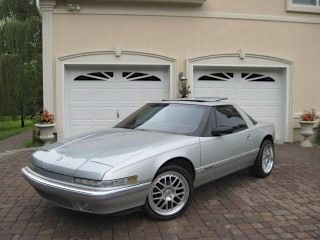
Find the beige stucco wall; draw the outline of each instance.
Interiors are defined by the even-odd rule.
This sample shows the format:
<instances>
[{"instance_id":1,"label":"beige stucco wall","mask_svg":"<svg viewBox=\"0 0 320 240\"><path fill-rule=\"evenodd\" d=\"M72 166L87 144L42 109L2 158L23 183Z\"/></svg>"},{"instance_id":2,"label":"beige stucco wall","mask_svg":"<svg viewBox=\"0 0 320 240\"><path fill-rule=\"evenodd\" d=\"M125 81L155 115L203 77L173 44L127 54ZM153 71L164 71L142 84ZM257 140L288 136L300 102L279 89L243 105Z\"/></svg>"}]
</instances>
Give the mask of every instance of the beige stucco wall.
<instances>
[{"instance_id":1,"label":"beige stucco wall","mask_svg":"<svg viewBox=\"0 0 320 240\"><path fill-rule=\"evenodd\" d=\"M209 0L201 6L194 6L159 4L110 4L102 0L88 5L88 1L79 1L81 5L81 12L71 14L66 11L64 4L58 2L57 7L53 15L53 59L71 54L92 51L100 51L111 50L117 46L124 50L131 50L140 52L155 53L177 59L177 72L185 72L186 59L205 55L227 53L236 53L239 48L248 53L266 55L293 61L293 113L299 113L306 109L314 108L320 111L320 78L319 74L320 60L320 23L299 23L295 22L230 19L221 17L188 17L174 16L177 12L196 12L200 14L208 13L227 12L256 14L269 14L275 16L292 16L304 18L320 19L320 14L310 14L290 13L286 12L286 0L273 0L265 1L245 0L241 1L227 0ZM172 13L172 16L146 16L152 11ZM130 14L131 10L138 10L138 14ZM107 10L108 14L103 14L103 9ZM123 14L128 9L128 14ZM116 14L121 11L121 15Z\"/></svg>"}]
</instances>

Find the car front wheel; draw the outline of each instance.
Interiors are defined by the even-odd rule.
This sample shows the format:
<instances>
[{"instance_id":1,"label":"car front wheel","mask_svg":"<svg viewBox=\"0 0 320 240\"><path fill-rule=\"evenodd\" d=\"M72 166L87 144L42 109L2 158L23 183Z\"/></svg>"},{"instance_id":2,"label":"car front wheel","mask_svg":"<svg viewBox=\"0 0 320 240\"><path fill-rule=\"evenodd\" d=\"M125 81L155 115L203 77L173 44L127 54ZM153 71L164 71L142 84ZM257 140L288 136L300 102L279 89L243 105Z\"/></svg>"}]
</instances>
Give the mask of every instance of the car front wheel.
<instances>
[{"instance_id":1,"label":"car front wheel","mask_svg":"<svg viewBox=\"0 0 320 240\"><path fill-rule=\"evenodd\" d=\"M274 148L273 142L269 140L264 140L262 144L261 145L259 153L253 167L252 166L253 174L256 176L262 178L269 176L273 168L274 164L275 157Z\"/></svg>"},{"instance_id":2,"label":"car front wheel","mask_svg":"<svg viewBox=\"0 0 320 240\"><path fill-rule=\"evenodd\" d=\"M154 219L161 220L168 220L176 217L182 214L187 208L190 204L192 199L193 193L193 187L192 178L189 172L183 168L177 165L168 165L160 169L157 176L154 179L150 190L144 207L146 214L150 217Z\"/></svg>"}]
</instances>

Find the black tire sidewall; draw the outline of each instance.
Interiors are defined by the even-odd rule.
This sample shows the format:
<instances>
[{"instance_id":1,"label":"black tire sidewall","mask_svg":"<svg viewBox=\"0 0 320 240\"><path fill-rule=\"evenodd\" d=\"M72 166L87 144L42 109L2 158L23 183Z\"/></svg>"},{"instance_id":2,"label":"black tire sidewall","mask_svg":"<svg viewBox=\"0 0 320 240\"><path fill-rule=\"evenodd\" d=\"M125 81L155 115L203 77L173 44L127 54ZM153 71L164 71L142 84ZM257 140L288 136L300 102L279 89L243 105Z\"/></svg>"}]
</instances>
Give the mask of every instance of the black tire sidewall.
<instances>
[{"instance_id":1,"label":"black tire sidewall","mask_svg":"<svg viewBox=\"0 0 320 240\"><path fill-rule=\"evenodd\" d=\"M153 180L159 175L165 172L172 171L176 172L184 176L189 186L189 196L187 201L184 207L178 212L174 214L168 216L164 216L157 213L149 206L148 196L145 202L144 209L145 213L151 218L157 220L161 220L161 221L165 220L169 220L177 217L180 215L188 208L192 201L194 189L193 184L193 179L191 175L187 170L182 167L178 165L167 165L159 169Z\"/></svg>"}]
</instances>

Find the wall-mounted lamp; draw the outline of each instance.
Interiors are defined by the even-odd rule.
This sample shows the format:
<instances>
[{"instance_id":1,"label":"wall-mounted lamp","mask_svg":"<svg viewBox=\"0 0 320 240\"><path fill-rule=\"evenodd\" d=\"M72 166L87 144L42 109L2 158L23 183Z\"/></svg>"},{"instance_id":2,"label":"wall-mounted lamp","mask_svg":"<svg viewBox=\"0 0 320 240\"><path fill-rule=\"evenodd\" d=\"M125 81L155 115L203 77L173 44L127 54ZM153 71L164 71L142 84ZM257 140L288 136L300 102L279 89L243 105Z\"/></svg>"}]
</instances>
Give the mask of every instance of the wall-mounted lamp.
<instances>
[{"instance_id":1,"label":"wall-mounted lamp","mask_svg":"<svg viewBox=\"0 0 320 240\"><path fill-rule=\"evenodd\" d=\"M187 80L187 79L183 72L180 72L179 75L179 80L182 82L186 82Z\"/></svg>"},{"instance_id":2,"label":"wall-mounted lamp","mask_svg":"<svg viewBox=\"0 0 320 240\"><path fill-rule=\"evenodd\" d=\"M183 72L181 72L179 73L180 87L179 92L181 96L181 98L185 98L191 93L190 88L191 87L187 85L187 79Z\"/></svg>"},{"instance_id":3,"label":"wall-mounted lamp","mask_svg":"<svg viewBox=\"0 0 320 240\"><path fill-rule=\"evenodd\" d=\"M70 2L66 4L68 10L72 12L79 11L80 11L81 7L79 3L74 3Z\"/></svg>"}]
</instances>

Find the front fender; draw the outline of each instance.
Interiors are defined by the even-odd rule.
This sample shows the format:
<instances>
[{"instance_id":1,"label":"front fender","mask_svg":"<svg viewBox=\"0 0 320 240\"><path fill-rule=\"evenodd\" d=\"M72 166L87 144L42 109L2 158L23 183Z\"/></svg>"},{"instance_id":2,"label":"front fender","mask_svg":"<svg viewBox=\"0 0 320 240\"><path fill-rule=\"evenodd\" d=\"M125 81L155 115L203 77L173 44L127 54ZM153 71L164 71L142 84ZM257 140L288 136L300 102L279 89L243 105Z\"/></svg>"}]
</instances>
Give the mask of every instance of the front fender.
<instances>
[{"instance_id":1,"label":"front fender","mask_svg":"<svg viewBox=\"0 0 320 240\"><path fill-rule=\"evenodd\" d=\"M158 154L145 158L138 159L138 155L135 160L132 160L130 165L116 167L107 172L104 176L103 180L109 180L127 177L129 176L138 175L138 182L144 182L151 181L154 177L157 172L162 165L174 158L185 158L190 160L195 168L200 167L200 150L199 139L197 139L190 144L186 146L177 146L176 148L166 151L161 151L157 150Z\"/></svg>"}]
</instances>

